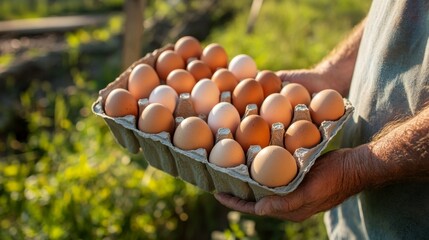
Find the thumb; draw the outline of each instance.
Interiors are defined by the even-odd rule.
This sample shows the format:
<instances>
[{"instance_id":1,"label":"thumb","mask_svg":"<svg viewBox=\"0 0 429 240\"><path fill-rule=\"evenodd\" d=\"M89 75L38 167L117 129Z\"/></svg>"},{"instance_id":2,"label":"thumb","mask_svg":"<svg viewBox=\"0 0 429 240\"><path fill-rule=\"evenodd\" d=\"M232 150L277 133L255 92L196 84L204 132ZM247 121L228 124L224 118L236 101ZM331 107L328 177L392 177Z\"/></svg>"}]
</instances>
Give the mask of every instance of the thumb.
<instances>
[{"instance_id":1,"label":"thumb","mask_svg":"<svg viewBox=\"0 0 429 240\"><path fill-rule=\"evenodd\" d=\"M276 74L281 80L283 82L298 83L302 85L307 88L307 90L311 93L317 92L326 87L323 86L324 82L323 80L323 76L319 73L317 71L305 69L301 69L297 70L281 70L276 72Z\"/></svg>"},{"instance_id":2,"label":"thumb","mask_svg":"<svg viewBox=\"0 0 429 240\"><path fill-rule=\"evenodd\" d=\"M295 82L307 81L307 79L313 79L317 76L316 75L312 70L302 69L298 69L296 70L281 70L276 72L276 74L282 81Z\"/></svg>"}]
</instances>

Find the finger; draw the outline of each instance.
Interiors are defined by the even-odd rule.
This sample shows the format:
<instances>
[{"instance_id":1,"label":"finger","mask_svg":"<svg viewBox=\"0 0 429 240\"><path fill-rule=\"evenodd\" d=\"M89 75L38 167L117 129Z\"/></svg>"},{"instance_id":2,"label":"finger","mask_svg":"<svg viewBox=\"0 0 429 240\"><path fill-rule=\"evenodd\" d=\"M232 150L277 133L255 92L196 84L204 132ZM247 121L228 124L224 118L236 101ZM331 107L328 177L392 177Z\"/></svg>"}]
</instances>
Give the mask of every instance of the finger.
<instances>
[{"instance_id":1,"label":"finger","mask_svg":"<svg viewBox=\"0 0 429 240\"><path fill-rule=\"evenodd\" d=\"M332 206L330 207L326 207L325 205L321 204L306 204L301 207L293 211L285 213L281 216L281 218L287 220L295 222L300 222L309 218L318 213L323 212L332 208Z\"/></svg>"},{"instance_id":2,"label":"finger","mask_svg":"<svg viewBox=\"0 0 429 240\"><path fill-rule=\"evenodd\" d=\"M311 70L302 69L298 70L281 70L276 72L280 79L284 82L298 83L304 86L310 93L311 94L319 91L323 89L328 88L327 82L325 81L321 81L322 77L321 74Z\"/></svg>"},{"instance_id":3,"label":"finger","mask_svg":"<svg viewBox=\"0 0 429 240\"><path fill-rule=\"evenodd\" d=\"M241 212L251 214L255 214L255 202L253 202L247 201L237 197L224 193L215 193L214 195L217 200L222 204L227 207Z\"/></svg>"},{"instance_id":4,"label":"finger","mask_svg":"<svg viewBox=\"0 0 429 240\"><path fill-rule=\"evenodd\" d=\"M304 205L304 201L302 193L298 188L296 191L289 194L285 196L281 196L275 195L265 197L258 201L255 206L255 213L259 215L265 215L274 216L279 218L288 219L289 214L298 210Z\"/></svg>"},{"instance_id":5,"label":"finger","mask_svg":"<svg viewBox=\"0 0 429 240\"><path fill-rule=\"evenodd\" d=\"M281 80L283 82L294 82L294 79L296 82L297 74L298 76L297 70L279 70L281 71L277 71L276 74Z\"/></svg>"}]
</instances>

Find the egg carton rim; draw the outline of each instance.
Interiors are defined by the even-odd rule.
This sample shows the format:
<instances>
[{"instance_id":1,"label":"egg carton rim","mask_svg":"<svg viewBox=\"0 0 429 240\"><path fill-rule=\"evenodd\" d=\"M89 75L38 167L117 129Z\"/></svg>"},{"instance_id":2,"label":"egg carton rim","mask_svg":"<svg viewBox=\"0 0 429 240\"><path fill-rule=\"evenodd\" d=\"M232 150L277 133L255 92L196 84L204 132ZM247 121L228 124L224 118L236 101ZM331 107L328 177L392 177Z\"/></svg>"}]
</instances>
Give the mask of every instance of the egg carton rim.
<instances>
[{"instance_id":1,"label":"egg carton rim","mask_svg":"<svg viewBox=\"0 0 429 240\"><path fill-rule=\"evenodd\" d=\"M244 164L230 168L224 168L209 162L207 154L204 149L188 150L183 150L173 145L171 141L171 136L167 133L152 134L143 132L135 127L135 116L128 116L115 118L106 115L102 109L100 100L95 101L92 108L93 113L103 118L113 120L124 128L135 132L138 136L158 142L168 147L177 153L181 154L210 167L215 170L220 171L234 178L237 178L251 185L255 185L273 193L273 194L284 195L291 192L296 189L317 159L323 152L332 139L338 132L353 113L354 109L348 100L344 98L346 109L345 114L339 119L335 121L324 121L319 128L322 133L322 141L314 147L309 149L305 148L300 148L295 151L294 157L298 163L298 172L294 179L287 185L278 187L267 187L253 180L248 172L248 167ZM244 174L244 169L247 169L247 174Z\"/></svg>"}]
</instances>

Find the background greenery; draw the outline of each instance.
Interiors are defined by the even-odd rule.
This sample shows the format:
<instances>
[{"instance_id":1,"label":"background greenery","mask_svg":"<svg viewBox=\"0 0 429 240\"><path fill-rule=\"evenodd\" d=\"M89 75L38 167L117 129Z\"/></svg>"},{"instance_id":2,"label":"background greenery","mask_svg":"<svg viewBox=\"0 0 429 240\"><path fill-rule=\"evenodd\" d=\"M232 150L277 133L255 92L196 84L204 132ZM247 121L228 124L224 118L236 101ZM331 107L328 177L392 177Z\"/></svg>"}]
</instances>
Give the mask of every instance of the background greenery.
<instances>
[{"instance_id":1,"label":"background greenery","mask_svg":"<svg viewBox=\"0 0 429 240\"><path fill-rule=\"evenodd\" d=\"M213 199L212 195L148 166L141 154L130 154L116 143L103 120L91 114L91 104L97 99L97 92L120 73L120 47L114 40L120 38L123 17L113 17L104 27L77 30L63 35L68 48L60 55L60 60L41 73L28 72L23 80L13 75L0 78L1 99L0 138L0 239L278 239L322 239L326 236L321 213L301 223L297 223L244 215L231 211L221 206ZM245 33L251 0L241 1L219 1L208 17L216 20L208 35L200 38L204 46L215 41L222 44L231 58L236 54L245 53L255 58L260 69L269 69L273 70L309 67L321 60L365 14L369 6L369 1L353 0L269 0L265 1L252 34ZM1 0L0 5L0 19L14 19L32 17L89 13L104 13L113 10L121 10L124 0L78 0L72 1L38 0ZM145 18L167 17L173 21L179 21L198 9L204 1L152 1L147 2ZM115 46L107 51L84 51L85 47L94 45L109 46ZM171 35L159 41L159 46L177 40L180 36ZM8 61L1 66L6 69L14 64L13 56L8 55ZM145 51L155 50L145 45Z\"/></svg>"},{"instance_id":2,"label":"background greenery","mask_svg":"<svg viewBox=\"0 0 429 240\"><path fill-rule=\"evenodd\" d=\"M43 17L57 15L67 15L87 13L91 13L104 12L114 10L121 10L124 0L52 0L4 0L0 2L0 9L3 11L0 15L0 20L11 20L21 18Z\"/></svg>"}]
</instances>

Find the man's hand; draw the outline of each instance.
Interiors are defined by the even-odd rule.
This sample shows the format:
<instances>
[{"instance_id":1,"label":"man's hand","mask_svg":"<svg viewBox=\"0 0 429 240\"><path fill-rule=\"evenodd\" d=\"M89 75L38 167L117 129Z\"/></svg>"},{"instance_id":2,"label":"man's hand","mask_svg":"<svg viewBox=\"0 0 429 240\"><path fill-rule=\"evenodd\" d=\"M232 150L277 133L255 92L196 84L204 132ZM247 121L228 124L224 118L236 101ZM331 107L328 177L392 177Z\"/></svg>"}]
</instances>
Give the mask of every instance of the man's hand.
<instances>
[{"instance_id":1,"label":"man's hand","mask_svg":"<svg viewBox=\"0 0 429 240\"><path fill-rule=\"evenodd\" d=\"M359 160L364 157L366 150L364 144L361 148L351 149L342 149L325 154L316 161L311 170L305 177L303 181L296 190L285 196L278 196L276 195L264 197L257 202L250 202L222 193L215 194L216 199L224 205L232 209L246 213L272 217L294 221L301 221L306 219L319 212L327 210L339 204L351 196L361 191L365 186L365 182L362 181L360 172L362 168Z\"/></svg>"},{"instance_id":2,"label":"man's hand","mask_svg":"<svg viewBox=\"0 0 429 240\"><path fill-rule=\"evenodd\" d=\"M270 196L263 198L257 202L249 202L223 194L214 195L221 203L230 208L247 213L268 216L295 221L301 221L319 212L327 210L339 204L351 196L365 189L371 189L390 184L407 181L429 181L429 105L413 117L393 125L387 125L372 142L353 148L342 149L330 152L318 158L297 189L285 196Z\"/></svg>"}]
</instances>

